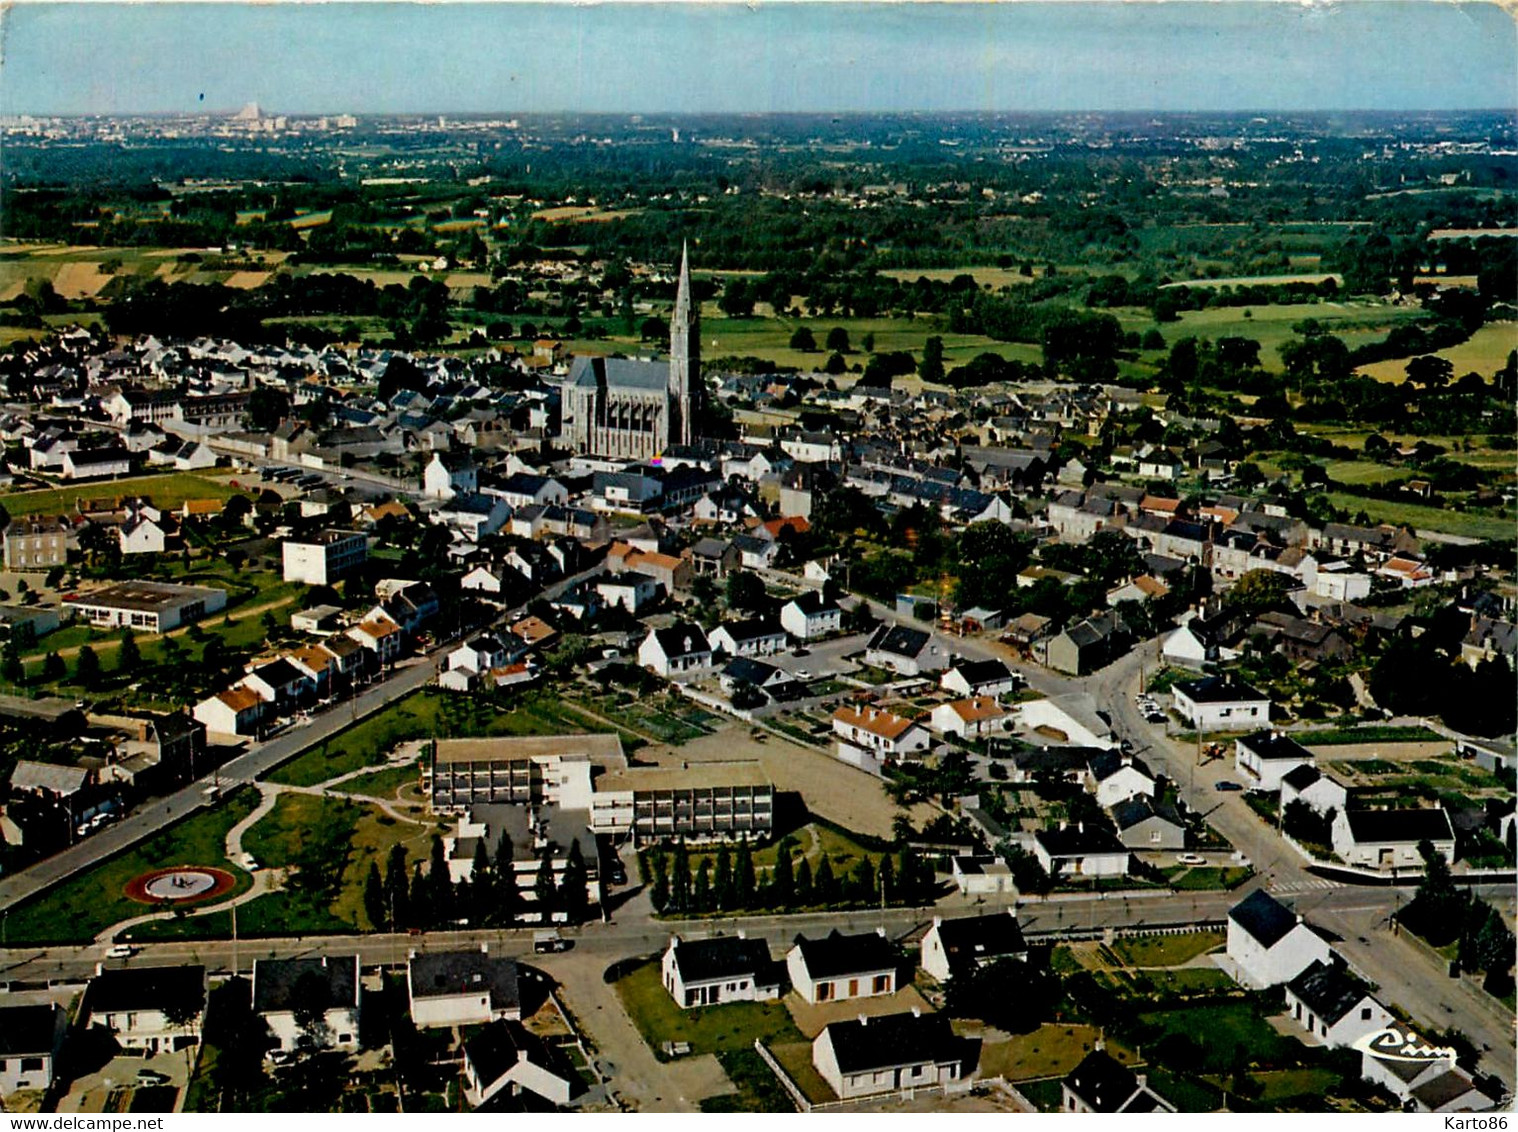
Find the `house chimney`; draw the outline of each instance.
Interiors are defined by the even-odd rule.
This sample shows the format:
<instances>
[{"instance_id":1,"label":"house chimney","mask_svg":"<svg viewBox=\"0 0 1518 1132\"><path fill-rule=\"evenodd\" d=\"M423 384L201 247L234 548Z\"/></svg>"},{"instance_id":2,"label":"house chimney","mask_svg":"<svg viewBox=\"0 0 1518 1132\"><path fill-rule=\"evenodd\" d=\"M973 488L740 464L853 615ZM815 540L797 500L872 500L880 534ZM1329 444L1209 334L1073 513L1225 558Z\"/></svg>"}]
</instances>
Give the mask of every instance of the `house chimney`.
<instances>
[{"instance_id":1,"label":"house chimney","mask_svg":"<svg viewBox=\"0 0 1518 1132\"><path fill-rule=\"evenodd\" d=\"M911 1009L912 1014L914 1018L919 1018L922 1016L920 1007L914 1005Z\"/></svg>"},{"instance_id":2,"label":"house chimney","mask_svg":"<svg viewBox=\"0 0 1518 1132\"><path fill-rule=\"evenodd\" d=\"M741 928L736 931L737 938L742 939L746 939L746 929Z\"/></svg>"},{"instance_id":3,"label":"house chimney","mask_svg":"<svg viewBox=\"0 0 1518 1132\"><path fill-rule=\"evenodd\" d=\"M482 954L489 955L489 946L488 942L481 942L480 947Z\"/></svg>"},{"instance_id":4,"label":"house chimney","mask_svg":"<svg viewBox=\"0 0 1518 1132\"><path fill-rule=\"evenodd\" d=\"M933 927L937 928L941 925L943 921L941 916L934 915L933 920Z\"/></svg>"},{"instance_id":5,"label":"house chimney","mask_svg":"<svg viewBox=\"0 0 1518 1132\"><path fill-rule=\"evenodd\" d=\"M1300 925L1305 923L1305 918L1302 913L1298 912L1296 915L1296 923Z\"/></svg>"},{"instance_id":6,"label":"house chimney","mask_svg":"<svg viewBox=\"0 0 1518 1132\"><path fill-rule=\"evenodd\" d=\"M1084 830L1084 825L1083 821L1077 823L1077 832L1083 834Z\"/></svg>"},{"instance_id":7,"label":"house chimney","mask_svg":"<svg viewBox=\"0 0 1518 1132\"><path fill-rule=\"evenodd\" d=\"M884 927L876 927L876 934L882 938L885 938L886 933Z\"/></svg>"},{"instance_id":8,"label":"house chimney","mask_svg":"<svg viewBox=\"0 0 1518 1132\"><path fill-rule=\"evenodd\" d=\"M858 1015L858 1021L861 1026L867 1026L869 1020L866 1014L862 1013Z\"/></svg>"}]
</instances>

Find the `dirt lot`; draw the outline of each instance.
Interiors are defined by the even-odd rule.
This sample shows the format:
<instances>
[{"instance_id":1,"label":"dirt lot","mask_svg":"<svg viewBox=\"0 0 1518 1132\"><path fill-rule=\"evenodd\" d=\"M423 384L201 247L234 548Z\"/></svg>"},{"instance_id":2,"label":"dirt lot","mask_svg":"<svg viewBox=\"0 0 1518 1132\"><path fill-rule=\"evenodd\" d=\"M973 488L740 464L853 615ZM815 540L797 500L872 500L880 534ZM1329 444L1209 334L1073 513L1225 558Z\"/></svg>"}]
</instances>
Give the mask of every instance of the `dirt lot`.
<instances>
[{"instance_id":1,"label":"dirt lot","mask_svg":"<svg viewBox=\"0 0 1518 1132\"><path fill-rule=\"evenodd\" d=\"M878 778L770 733L756 741L746 724L733 724L710 736L695 739L676 748L657 746L640 749L637 758L667 765L699 761L760 760L778 790L800 792L809 811L854 831L878 837L891 837L891 822L899 810L886 794ZM937 812L931 807L919 803L908 812L919 826Z\"/></svg>"},{"instance_id":2,"label":"dirt lot","mask_svg":"<svg viewBox=\"0 0 1518 1132\"><path fill-rule=\"evenodd\" d=\"M862 1016L875 1017L906 1012L915 1008L924 1013L931 1013L933 1009L916 987L910 985L891 995L851 999L816 1005L805 1002L794 992L787 993L784 1002L798 1028L807 1038L814 1038L830 1023L855 1019Z\"/></svg>"}]
</instances>

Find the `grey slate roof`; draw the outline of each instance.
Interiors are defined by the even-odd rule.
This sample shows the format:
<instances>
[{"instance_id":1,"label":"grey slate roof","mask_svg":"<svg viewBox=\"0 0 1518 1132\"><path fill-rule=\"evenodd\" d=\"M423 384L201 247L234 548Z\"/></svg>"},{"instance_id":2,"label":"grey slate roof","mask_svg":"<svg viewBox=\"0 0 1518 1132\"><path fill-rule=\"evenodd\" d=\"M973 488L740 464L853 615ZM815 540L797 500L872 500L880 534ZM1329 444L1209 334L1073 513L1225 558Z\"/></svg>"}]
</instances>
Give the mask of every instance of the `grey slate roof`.
<instances>
[{"instance_id":1,"label":"grey slate roof","mask_svg":"<svg viewBox=\"0 0 1518 1132\"><path fill-rule=\"evenodd\" d=\"M669 389L670 373L669 364L620 358L577 356L572 364L565 385L592 388L602 384L611 389L645 390L650 391Z\"/></svg>"},{"instance_id":2,"label":"grey slate roof","mask_svg":"<svg viewBox=\"0 0 1518 1132\"><path fill-rule=\"evenodd\" d=\"M1063 1084L1095 1113L1115 1113L1122 1110L1138 1089L1138 1082L1133 1071L1122 1065L1103 1050L1092 1050L1064 1080Z\"/></svg>"},{"instance_id":3,"label":"grey slate roof","mask_svg":"<svg viewBox=\"0 0 1518 1132\"><path fill-rule=\"evenodd\" d=\"M769 974L773 965L766 941L735 936L722 936L701 940L683 940L674 946L674 959L685 983L708 981L741 976L753 976L758 982L763 975Z\"/></svg>"},{"instance_id":4,"label":"grey slate roof","mask_svg":"<svg viewBox=\"0 0 1518 1132\"><path fill-rule=\"evenodd\" d=\"M0 1007L0 1059L28 1056L49 1055L54 1052L54 1045L58 1030L58 1019L61 1009L56 1003Z\"/></svg>"},{"instance_id":5,"label":"grey slate roof","mask_svg":"<svg viewBox=\"0 0 1518 1132\"><path fill-rule=\"evenodd\" d=\"M849 1074L926 1063L936 1063L964 1058L969 1051L969 1044L954 1035L948 1017L940 1014L903 1013L835 1022L827 1026L840 1071Z\"/></svg>"},{"instance_id":6,"label":"grey slate roof","mask_svg":"<svg viewBox=\"0 0 1518 1132\"><path fill-rule=\"evenodd\" d=\"M308 995L318 986L325 1001L314 1005L325 1008L357 1006L359 997L358 961L356 955L260 960L255 961L253 979L253 1008L257 1013L294 1010L297 992Z\"/></svg>"},{"instance_id":7,"label":"grey slate roof","mask_svg":"<svg viewBox=\"0 0 1518 1132\"><path fill-rule=\"evenodd\" d=\"M1332 1026L1350 1012L1369 992L1368 986L1341 967L1330 965L1319 960L1315 962L1288 984L1288 989L1321 1020Z\"/></svg>"},{"instance_id":8,"label":"grey slate roof","mask_svg":"<svg viewBox=\"0 0 1518 1132\"><path fill-rule=\"evenodd\" d=\"M1355 843L1396 842L1415 843L1422 840L1439 841L1453 840L1454 834L1447 813L1442 809L1368 810L1346 811L1344 815Z\"/></svg>"},{"instance_id":9,"label":"grey slate roof","mask_svg":"<svg viewBox=\"0 0 1518 1132\"><path fill-rule=\"evenodd\" d=\"M844 935L834 928L825 938L809 939L798 935L795 939L807 971L812 978L830 978L848 975L895 969L901 961L898 949L882 935L875 933Z\"/></svg>"},{"instance_id":10,"label":"grey slate roof","mask_svg":"<svg viewBox=\"0 0 1518 1132\"><path fill-rule=\"evenodd\" d=\"M1023 935L1014 915L1005 912L987 915L947 919L938 924L939 938L946 955L951 975L992 958L1023 955L1027 949Z\"/></svg>"},{"instance_id":11,"label":"grey slate roof","mask_svg":"<svg viewBox=\"0 0 1518 1132\"><path fill-rule=\"evenodd\" d=\"M420 954L411 958L408 964L412 998L435 998L489 990L493 1009L498 1010L520 1005L517 962L508 958L493 957L482 950Z\"/></svg>"},{"instance_id":12,"label":"grey slate roof","mask_svg":"<svg viewBox=\"0 0 1518 1132\"><path fill-rule=\"evenodd\" d=\"M1243 901L1230 910L1229 918L1267 949L1273 946L1292 931L1298 922L1296 915L1262 889L1258 889Z\"/></svg>"}]
</instances>

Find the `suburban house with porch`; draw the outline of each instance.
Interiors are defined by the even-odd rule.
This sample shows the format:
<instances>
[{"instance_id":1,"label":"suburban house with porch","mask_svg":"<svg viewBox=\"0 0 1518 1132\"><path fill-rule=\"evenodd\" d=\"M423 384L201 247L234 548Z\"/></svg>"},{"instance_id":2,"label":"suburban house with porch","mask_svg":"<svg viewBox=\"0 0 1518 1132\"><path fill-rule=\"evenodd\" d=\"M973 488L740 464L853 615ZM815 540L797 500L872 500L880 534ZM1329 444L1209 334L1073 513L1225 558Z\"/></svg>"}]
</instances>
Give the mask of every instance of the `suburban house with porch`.
<instances>
[{"instance_id":1,"label":"suburban house with porch","mask_svg":"<svg viewBox=\"0 0 1518 1132\"><path fill-rule=\"evenodd\" d=\"M741 932L734 936L719 936L701 940L685 940L673 935L660 963L664 986L678 1005L689 1008L741 1001L771 1000L780 997L781 965L772 960L765 940L746 938Z\"/></svg>"},{"instance_id":2,"label":"suburban house with porch","mask_svg":"<svg viewBox=\"0 0 1518 1132\"><path fill-rule=\"evenodd\" d=\"M1316 962L1329 963L1333 954L1328 942L1299 915L1292 912L1262 889L1258 889L1229 911L1226 952L1236 969L1236 978L1246 986L1262 989L1289 983Z\"/></svg>"}]
</instances>

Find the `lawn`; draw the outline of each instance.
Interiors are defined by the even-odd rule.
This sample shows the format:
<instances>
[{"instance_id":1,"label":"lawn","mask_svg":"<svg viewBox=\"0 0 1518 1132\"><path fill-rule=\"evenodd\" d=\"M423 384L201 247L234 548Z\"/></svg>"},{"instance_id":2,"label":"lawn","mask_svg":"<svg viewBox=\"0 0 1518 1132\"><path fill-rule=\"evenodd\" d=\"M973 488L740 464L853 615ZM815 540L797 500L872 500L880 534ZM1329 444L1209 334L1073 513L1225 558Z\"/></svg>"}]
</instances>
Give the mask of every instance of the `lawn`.
<instances>
[{"instance_id":1,"label":"lawn","mask_svg":"<svg viewBox=\"0 0 1518 1132\"><path fill-rule=\"evenodd\" d=\"M771 1046L777 1042L799 1042L803 1038L781 1001L728 1004L685 1011L676 1005L662 984L659 961L653 958L617 982L616 990L628 1015L658 1059L666 1060L662 1047L665 1042L689 1042L694 1054L751 1049L756 1038Z\"/></svg>"},{"instance_id":2,"label":"lawn","mask_svg":"<svg viewBox=\"0 0 1518 1132\"><path fill-rule=\"evenodd\" d=\"M737 1088L737 1092L703 1099L700 1104L701 1112L743 1112L790 1113L796 1111L789 1095L779 1084L770 1068L757 1053L751 1049L720 1051L716 1056L724 1071Z\"/></svg>"},{"instance_id":3,"label":"lawn","mask_svg":"<svg viewBox=\"0 0 1518 1132\"><path fill-rule=\"evenodd\" d=\"M1014 1035L1008 1041L983 1043L980 1056L980 1075L987 1078L1004 1077L1013 1083L1067 1075L1094 1047L1100 1035L1097 1027L1046 1023L1031 1033ZM1132 1054L1108 1044L1108 1051L1121 1060L1132 1061Z\"/></svg>"},{"instance_id":4,"label":"lawn","mask_svg":"<svg viewBox=\"0 0 1518 1132\"><path fill-rule=\"evenodd\" d=\"M1148 1071L1149 1083L1158 1093L1172 1103L1178 1111L1203 1113L1216 1111L1222 1105L1222 1097L1219 1091L1204 1083L1189 1077L1183 1077L1159 1067L1151 1067Z\"/></svg>"},{"instance_id":5,"label":"lawn","mask_svg":"<svg viewBox=\"0 0 1518 1132\"><path fill-rule=\"evenodd\" d=\"M809 1043L801 1042L766 1043L772 1055L805 1096L813 1103L825 1103L836 1101L837 1097L830 1085L821 1077L812 1060L812 1048Z\"/></svg>"},{"instance_id":6,"label":"lawn","mask_svg":"<svg viewBox=\"0 0 1518 1132\"><path fill-rule=\"evenodd\" d=\"M1211 931L1200 931L1181 935L1158 935L1120 938L1111 945L1113 951L1129 965L1139 967L1162 967L1179 966L1222 945L1226 941L1222 933Z\"/></svg>"},{"instance_id":7,"label":"lawn","mask_svg":"<svg viewBox=\"0 0 1518 1132\"><path fill-rule=\"evenodd\" d=\"M1232 889L1247 880L1252 874L1252 869L1245 867L1215 867L1205 866L1188 869L1170 882L1171 888L1177 891L1194 891Z\"/></svg>"},{"instance_id":8,"label":"lawn","mask_svg":"<svg viewBox=\"0 0 1518 1132\"><path fill-rule=\"evenodd\" d=\"M1146 970L1137 977L1139 981L1158 993L1187 995L1208 994L1215 992L1233 993L1238 987L1234 980L1220 969L1207 967L1191 967L1166 970Z\"/></svg>"},{"instance_id":9,"label":"lawn","mask_svg":"<svg viewBox=\"0 0 1518 1132\"><path fill-rule=\"evenodd\" d=\"M1040 1113L1056 1113L1061 1110L1062 1100L1062 1085L1060 1079L1049 1079L1040 1081L1031 1081L1017 1087L1027 1100L1034 1104ZM981 1058L984 1064L984 1051Z\"/></svg>"},{"instance_id":10,"label":"lawn","mask_svg":"<svg viewBox=\"0 0 1518 1132\"><path fill-rule=\"evenodd\" d=\"M1224 1004L1208 1004L1140 1014L1138 1019L1146 1030L1145 1045L1172 1035L1178 1035L1196 1043L1201 1051L1200 1070L1214 1072L1226 1072L1231 1068L1235 1047L1242 1046L1252 1060L1270 1063L1282 1060L1300 1051L1300 1043L1277 1033L1263 1018L1254 1004L1246 1002L1233 1002Z\"/></svg>"},{"instance_id":11,"label":"lawn","mask_svg":"<svg viewBox=\"0 0 1518 1132\"><path fill-rule=\"evenodd\" d=\"M418 690L337 735L274 771L268 778L280 784L308 786L381 762L397 744L413 739L486 737L501 735L550 735L609 731L608 726L582 714L576 707L545 691L529 690L502 709L488 702L431 688ZM622 732L625 742L639 738L630 732Z\"/></svg>"},{"instance_id":12,"label":"lawn","mask_svg":"<svg viewBox=\"0 0 1518 1132\"><path fill-rule=\"evenodd\" d=\"M809 861L814 875L824 856L831 862L834 875L840 877L851 875L860 860L868 856L873 864L877 862L878 854L870 854L855 841L831 827L815 822L809 822L787 835L796 841L792 859L797 868L803 858ZM756 870L772 869L778 857L778 847L772 843L753 852L752 856ZM691 866L694 871L703 859L709 860L714 870L716 863L715 855L691 853Z\"/></svg>"},{"instance_id":13,"label":"lawn","mask_svg":"<svg viewBox=\"0 0 1518 1132\"><path fill-rule=\"evenodd\" d=\"M177 472L7 494L0 496L0 502L10 514L46 513L53 514L74 510L79 498L113 498L136 495L148 496L159 508L176 508L187 499L226 499L239 492L226 479Z\"/></svg>"},{"instance_id":14,"label":"lawn","mask_svg":"<svg viewBox=\"0 0 1518 1132\"><path fill-rule=\"evenodd\" d=\"M1263 1087L1263 1091L1255 1100L1265 1103L1276 1103L1293 1098L1321 1098L1332 1088L1341 1082L1340 1075L1330 1070L1310 1068L1262 1071L1252 1075Z\"/></svg>"},{"instance_id":15,"label":"lawn","mask_svg":"<svg viewBox=\"0 0 1518 1132\"><path fill-rule=\"evenodd\" d=\"M228 898L245 890L251 882L247 874L227 863L224 845L227 831L256 807L256 792L242 788L227 796L219 806L190 817L117 856L63 882L35 898L9 910L6 935L11 944L86 943L110 925L154 910L124 895L125 884L147 871L178 864L200 864L228 868L238 879Z\"/></svg>"},{"instance_id":16,"label":"lawn","mask_svg":"<svg viewBox=\"0 0 1518 1132\"><path fill-rule=\"evenodd\" d=\"M339 798L289 793L281 795L273 810L244 835L243 846L266 868L295 866L301 871L287 881L284 891L252 901L239 910L239 930L248 935L367 930L371 928L362 905L363 886L371 861L383 869L391 846L404 844L412 861L426 858L433 835L441 827L398 822L374 807ZM319 884L307 883L321 862L339 866Z\"/></svg>"},{"instance_id":17,"label":"lawn","mask_svg":"<svg viewBox=\"0 0 1518 1132\"><path fill-rule=\"evenodd\" d=\"M391 801L395 799L399 790L409 784L418 782L420 774L418 763L410 763L405 765L378 771L345 781L334 788L340 792L355 794Z\"/></svg>"}]
</instances>

